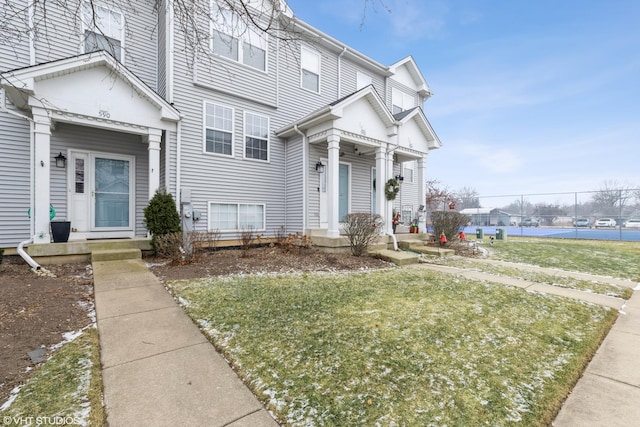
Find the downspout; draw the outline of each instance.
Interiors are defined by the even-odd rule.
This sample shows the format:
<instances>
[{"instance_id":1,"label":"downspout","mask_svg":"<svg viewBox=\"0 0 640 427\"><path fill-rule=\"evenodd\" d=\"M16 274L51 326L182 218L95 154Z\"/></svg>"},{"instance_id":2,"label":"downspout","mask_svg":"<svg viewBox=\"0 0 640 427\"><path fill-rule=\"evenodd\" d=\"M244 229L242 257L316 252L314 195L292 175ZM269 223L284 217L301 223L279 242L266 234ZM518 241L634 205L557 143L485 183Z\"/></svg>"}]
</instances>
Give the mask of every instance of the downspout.
<instances>
[{"instance_id":1,"label":"downspout","mask_svg":"<svg viewBox=\"0 0 640 427\"><path fill-rule=\"evenodd\" d=\"M342 56L346 53L347 49L346 45L338 56L337 61L337 99L341 99L341 85L342 81L341 74L341 60Z\"/></svg>"},{"instance_id":2,"label":"downspout","mask_svg":"<svg viewBox=\"0 0 640 427\"><path fill-rule=\"evenodd\" d=\"M21 242L20 242L17 248L17 252L32 268L36 270L40 270L41 266L34 260L29 256L23 248L26 245L33 243L33 238L31 238L25 241Z\"/></svg>"},{"instance_id":3,"label":"downspout","mask_svg":"<svg viewBox=\"0 0 640 427\"><path fill-rule=\"evenodd\" d=\"M302 232L305 233L307 229L308 219L308 202L307 198L308 190L308 149L307 145L306 136L302 131L300 131L297 124L294 124L293 130L297 133L302 136L303 152L303 168L302 187L303 209L303 228Z\"/></svg>"}]
</instances>

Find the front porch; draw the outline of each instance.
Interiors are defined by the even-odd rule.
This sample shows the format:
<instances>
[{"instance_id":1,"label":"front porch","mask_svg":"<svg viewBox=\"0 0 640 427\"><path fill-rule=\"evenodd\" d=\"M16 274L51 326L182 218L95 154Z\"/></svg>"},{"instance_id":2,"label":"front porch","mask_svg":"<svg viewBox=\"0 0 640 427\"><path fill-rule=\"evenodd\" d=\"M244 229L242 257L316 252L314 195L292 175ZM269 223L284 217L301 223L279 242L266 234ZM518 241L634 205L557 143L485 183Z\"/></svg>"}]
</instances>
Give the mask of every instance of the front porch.
<instances>
[{"instance_id":1,"label":"front porch","mask_svg":"<svg viewBox=\"0 0 640 427\"><path fill-rule=\"evenodd\" d=\"M96 252L115 251L125 251L135 250L143 253L152 251L150 239L144 238L132 238L128 239L78 240L61 243L50 243L32 244L25 248L26 253L35 260L38 264L45 265L87 262L91 262L92 254ZM306 230L316 249L327 253L350 253L349 241L346 236L328 237L325 229ZM413 246L423 246L430 235L424 233L418 234L403 233L394 235L400 250L406 250ZM378 238L377 242L370 247L369 252L384 251L393 251L394 247L393 238L387 234ZM217 248L230 248L242 246L241 240L222 240L217 243ZM6 250L5 255L18 255L16 249ZM263 239L262 243L270 243L273 239Z\"/></svg>"}]
</instances>

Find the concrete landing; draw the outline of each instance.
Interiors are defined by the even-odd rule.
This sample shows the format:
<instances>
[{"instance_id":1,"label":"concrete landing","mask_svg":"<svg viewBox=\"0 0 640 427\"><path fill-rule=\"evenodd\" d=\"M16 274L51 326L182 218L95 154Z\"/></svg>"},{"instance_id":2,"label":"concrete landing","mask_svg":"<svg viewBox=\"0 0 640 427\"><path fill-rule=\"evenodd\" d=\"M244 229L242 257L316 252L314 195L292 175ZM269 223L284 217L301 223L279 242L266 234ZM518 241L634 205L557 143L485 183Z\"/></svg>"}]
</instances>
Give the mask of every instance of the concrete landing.
<instances>
[{"instance_id":1,"label":"concrete landing","mask_svg":"<svg viewBox=\"0 0 640 427\"><path fill-rule=\"evenodd\" d=\"M455 255L455 251L452 249L448 249L444 248L420 245L411 245L410 250L428 255L438 256L443 257L451 256Z\"/></svg>"}]
</instances>

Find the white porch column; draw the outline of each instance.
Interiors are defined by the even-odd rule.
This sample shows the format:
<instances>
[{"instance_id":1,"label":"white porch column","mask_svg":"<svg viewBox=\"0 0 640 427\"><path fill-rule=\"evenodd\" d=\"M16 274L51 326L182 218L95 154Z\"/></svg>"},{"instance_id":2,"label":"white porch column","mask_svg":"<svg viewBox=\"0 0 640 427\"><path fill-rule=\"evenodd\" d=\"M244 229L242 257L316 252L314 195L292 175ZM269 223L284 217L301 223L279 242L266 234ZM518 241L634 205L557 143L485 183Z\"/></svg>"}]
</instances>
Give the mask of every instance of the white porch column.
<instances>
[{"instance_id":1,"label":"white porch column","mask_svg":"<svg viewBox=\"0 0 640 427\"><path fill-rule=\"evenodd\" d=\"M159 129L153 129L149 129L148 140L149 185L149 200L153 197L156 191L160 186L160 155L162 131Z\"/></svg>"},{"instance_id":2,"label":"white porch column","mask_svg":"<svg viewBox=\"0 0 640 427\"><path fill-rule=\"evenodd\" d=\"M422 205L425 206L425 210L419 214L419 232L426 232L426 169L427 153L422 156L417 162L417 182L419 183L418 192L418 205Z\"/></svg>"},{"instance_id":3,"label":"white porch column","mask_svg":"<svg viewBox=\"0 0 640 427\"><path fill-rule=\"evenodd\" d=\"M50 150L51 120L46 110L42 108L33 106L32 108L33 124L32 124L34 143L34 151L32 154L34 172L33 176L34 182L34 199L31 211L31 215L34 226L34 233L33 237L34 243L50 243L50 164L52 160Z\"/></svg>"},{"instance_id":4,"label":"white porch column","mask_svg":"<svg viewBox=\"0 0 640 427\"><path fill-rule=\"evenodd\" d=\"M327 237L339 237L339 163L340 137L332 134L328 136L327 140L328 144L327 186L327 203L328 209L327 216L328 222Z\"/></svg>"},{"instance_id":5,"label":"white porch column","mask_svg":"<svg viewBox=\"0 0 640 427\"><path fill-rule=\"evenodd\" d=\"M386 186L386 180L393 178L393 167L394 151L390 151L392 152L387 152L386 163L386 177L384 182ZM384 195L383 196L385 203L385 213L384 218L392 219L393 215L393 205L394 201L387 201ZM393 228L391 219L386 223L386 229L389 234L393 234Z\"/></svg>"},{"instance_id":6,"label":"white porch column","mask_svg":"<svg viewBox=\"0 0 640 427\"><path fill-rule=\"evenodd\" d=\"M386 147L382 146L376 148L376 154L375 158L376 166L376 211L382 218L385 222L385 229L389 228L391 222L391 218L386 216L386 210L387 202L384 190L387 179L386 168Z\"/></svg>"}]
</instances>

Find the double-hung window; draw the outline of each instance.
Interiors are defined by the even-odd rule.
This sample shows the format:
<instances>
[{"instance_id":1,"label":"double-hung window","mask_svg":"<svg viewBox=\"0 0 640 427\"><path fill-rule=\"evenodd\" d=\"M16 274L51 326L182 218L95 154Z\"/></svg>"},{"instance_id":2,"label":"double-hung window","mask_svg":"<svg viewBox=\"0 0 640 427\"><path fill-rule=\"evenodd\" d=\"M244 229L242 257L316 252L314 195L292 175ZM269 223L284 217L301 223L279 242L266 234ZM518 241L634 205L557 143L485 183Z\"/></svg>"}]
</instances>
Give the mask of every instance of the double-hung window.
<instances>
[{"instance_id":1,"label":"double-hung window","mask_svg":"<svg viewBox=\"0 0 640 427\"><path fill-rule=\"evenodd\" d=\"M268 117L258 115L247 112L245 114L244 126L245 132L245 157L247 158L267 161L269 152L269 121Z\"/></svg>"},{"instance_id":2,"label":"double-hung window","mask_svg":"<svg viewBox=\"0 0 640 427\"><path fill-rule=\"evenodd\" d=\"M221 7L216 0L213 0L211 6L212 13L211 32L211 50L218 55L249 66L262 71L266 71L267 43L266 34L253 29L241 20L238 15L231 10Z\"/></svg>"},{"instance_id":3,"label":"double-hung window","mask_svg":"<svg viewBox=\"0 0 640 427\"><path fill-rule=\"evenodd\" d=\"M303 88L319 93L320 91L320 64L321 62L319 53L305 47L301 47L301 84Z\"/></svg>"},{"instance_id":4,"label":"double-hung window","mask_svg":"<svg viewBox=\"0 0 640 427\"><path fill-rule=\"evenodd\" d=\"M218 230L223 232L249 230L260 231L265 229L265 204L220 203L210 202L209 207L209 230Z\"/></svg>"},{"instance_id":5,"label":"double-hung window","mask_svg":"<svg viewBox=\"0 0 640 427\"><path fill-rule=\"evenodd\" d=\"M204 111L205 117L205 152L209 153L213 153L231 156L233 153L233 119L234 113L232 108L210 103L205 103Z\"/></svg>"},{"instance_id":6,"label":"double-hung window","mask_svg":"<svg viewBox=\"0 0 640 427\"><path fill-rule=\"evenodd\" d=\"M120 61L124 60L122 54L124 35L124 20L123 15L119 12L99 5L92 2L85 2L83 6L84 21L84 44L83 49L85 53L104 50L110 53Z\"/></svg>"}]
</instances>

